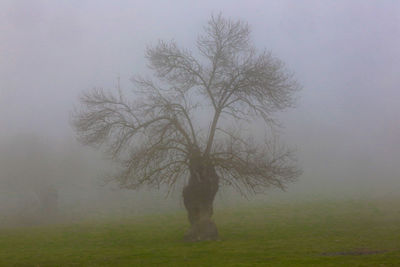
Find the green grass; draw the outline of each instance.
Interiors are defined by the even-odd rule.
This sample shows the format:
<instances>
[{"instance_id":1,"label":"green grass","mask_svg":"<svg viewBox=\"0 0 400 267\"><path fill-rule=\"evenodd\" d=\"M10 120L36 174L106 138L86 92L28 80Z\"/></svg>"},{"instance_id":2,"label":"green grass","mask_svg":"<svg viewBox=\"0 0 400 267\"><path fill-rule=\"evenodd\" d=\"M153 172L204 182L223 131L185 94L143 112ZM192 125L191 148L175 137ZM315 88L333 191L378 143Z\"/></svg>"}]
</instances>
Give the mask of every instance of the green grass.
<instances>
[{"instance_id":1,"label":"green grass","mask_svg":"<svg viewBox=\"0 0 400 267\"><path fill-rule=\"evenodd\" d=\"M219 227L221 242L184 243L182 239L184 231L188 227L184 212L180 213L139 217L123 221L91 222L74 224L7 229L0 230L0 266L146 266L150 265L187 266L322 266L400 266L400 200L370 201L330 201L291 203L270 203L216 210L215 221Z\"/></svg>"}]
</instances>

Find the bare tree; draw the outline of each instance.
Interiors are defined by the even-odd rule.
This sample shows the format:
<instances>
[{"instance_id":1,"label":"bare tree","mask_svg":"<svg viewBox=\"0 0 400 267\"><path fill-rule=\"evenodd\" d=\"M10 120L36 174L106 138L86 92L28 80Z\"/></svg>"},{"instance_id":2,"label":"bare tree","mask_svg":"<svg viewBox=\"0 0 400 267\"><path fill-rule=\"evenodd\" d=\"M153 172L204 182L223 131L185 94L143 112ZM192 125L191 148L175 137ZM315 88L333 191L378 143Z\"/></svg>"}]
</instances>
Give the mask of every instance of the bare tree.
<instances>
[{"instance_id":1,"label":"bare tree","mask_svg":"<svg viewBox=\"0 0 400 267\"><path fill-rule=\"evenodd\" d=\"M189 241L218 239L218 230L211 219L213 212L213 201L220 185L231 185L243 194L254 193L271 186L282 188L299 175L299 171L294 164L290 152L278 146L275 140L263 143L253 141L241 129L248 127L258 118L267 125L274 125L275 121L270 114L292 106L294 102L293 95L300 88L281 61L267 52L258 53L250 41L250 29L246 22L226 19L220 15L212 16L196 43L197 53L181 48L174 42L161 42L145 51L149 66L154 73L153 79L137 76L132 79L135 85L134 96L130 101L119 88L115 94L108 93L101 89L95 89L83 95L81 101L83 107L74 114L73 123L82 143L92 145L102 145L115 160L121 163L121 169L113 178L121 187L135 189L143 185L158 186L165 184L172 188L179 179L189 177L183 191L184 203L191 226L185 237Z\"/></svg>"}]
</instances>

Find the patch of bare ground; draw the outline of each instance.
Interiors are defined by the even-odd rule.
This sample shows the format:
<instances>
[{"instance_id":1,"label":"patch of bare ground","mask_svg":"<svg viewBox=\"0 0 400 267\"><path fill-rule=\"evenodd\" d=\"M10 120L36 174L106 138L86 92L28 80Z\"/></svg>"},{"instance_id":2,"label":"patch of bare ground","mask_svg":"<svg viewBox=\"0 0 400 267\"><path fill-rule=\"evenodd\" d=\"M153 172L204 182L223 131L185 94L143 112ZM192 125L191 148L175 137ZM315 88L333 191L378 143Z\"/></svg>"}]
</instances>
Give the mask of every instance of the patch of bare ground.
<instances>
[{"instance_id":1,"label":"patch of bare ground","mask_svg":"<svg viewBox=\"0 0 400 267\"><path fill-rule=\"evenodd\" d=\"M357 256L379 254L385 253L390 251L388 250L372 250L362 249L358 249L356 250L348 251L330 252L326 252L321 254L321 255L326 256Z\"/></svg>"}]
</instances>

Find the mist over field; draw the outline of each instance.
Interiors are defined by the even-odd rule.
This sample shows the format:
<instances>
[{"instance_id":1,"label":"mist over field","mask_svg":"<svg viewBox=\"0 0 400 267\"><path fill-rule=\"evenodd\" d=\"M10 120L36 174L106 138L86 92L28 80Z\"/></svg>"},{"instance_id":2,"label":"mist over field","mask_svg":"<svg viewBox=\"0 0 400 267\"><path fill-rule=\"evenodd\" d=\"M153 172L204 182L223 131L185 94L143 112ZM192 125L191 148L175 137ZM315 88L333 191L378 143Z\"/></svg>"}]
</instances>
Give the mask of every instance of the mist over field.
<instances>
[{"instance_id":1,"label":"mist over field","mask_svg":"<svg viewBox=\"0 0 400 267\"><path fill-rule=\"evenodd\" d=\"M49 1L7 0L0 2L0 226L12 224L28 225L43 221L42 217L54 217L75 220L86 216L95 218L120 217L183 209L181 194L185 181L181 181L167 198L167 189L133 191L119 188L114 183L104 184L104 179L115 167L101 151L79 145L71 125L71 114L79 101L79 95L95 86L111 90L116 88L119 76L122 89L127 91L134 86L129 80L135 74L149 74L144 56L146 46L156 44L159 39L173 40L190 50L211 13L221 12L224 16L248 22L252 29L252 38L258 49L267 49L283 61L303 88L298 95L297 107L276 115L283 126L280 130L282 141L295 150L303 174L283 192L273 189L247 200L234 191L222 187L216 198L217 207L233 206L247 201L254 202L336 199L393 198L400 196L400 74L400 3L393 1L229 1L155 1L147 4L141 1Z\"/></svg>"}]
</instances>

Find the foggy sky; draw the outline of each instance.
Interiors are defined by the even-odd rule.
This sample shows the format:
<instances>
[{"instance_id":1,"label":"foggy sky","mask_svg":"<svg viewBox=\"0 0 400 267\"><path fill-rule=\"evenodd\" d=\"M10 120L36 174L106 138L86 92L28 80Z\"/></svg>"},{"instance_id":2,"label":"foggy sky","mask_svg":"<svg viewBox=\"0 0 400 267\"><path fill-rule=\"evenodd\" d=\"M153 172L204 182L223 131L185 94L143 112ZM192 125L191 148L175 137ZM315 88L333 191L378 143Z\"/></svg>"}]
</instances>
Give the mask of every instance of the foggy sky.
<instances>
[{"instance_id":1,"label":"foggy sky","mask_svg":"<svg viewBox=\"0 0 400 267\"><path fill-rule=\"evenodd\" d=\"M324 181L335 179L340 182L373 180L392 181L400 188L400 141L400 3L395 1L190 1L85 1L6 0L0 2L0 138L26 133L31 133L51 139L61 140L75 138L69 123L69 117L80 93L93 87L114 88L117 76L121 76L121 84L126 90L133 86L128 80L132 75L146 72L144 53L146 45L155 44L158 39L173 40L188 48L194 48L193 43L212 13L222 12L224 16L242 19L251 24L253 41L259 49L265 48L284 61L304 88L300 95L298 107L290 110L281 115L285 133L284 138L298 149L299 161L304 170L302 180L313 179Z\"/></svg>"}]
</instances>

